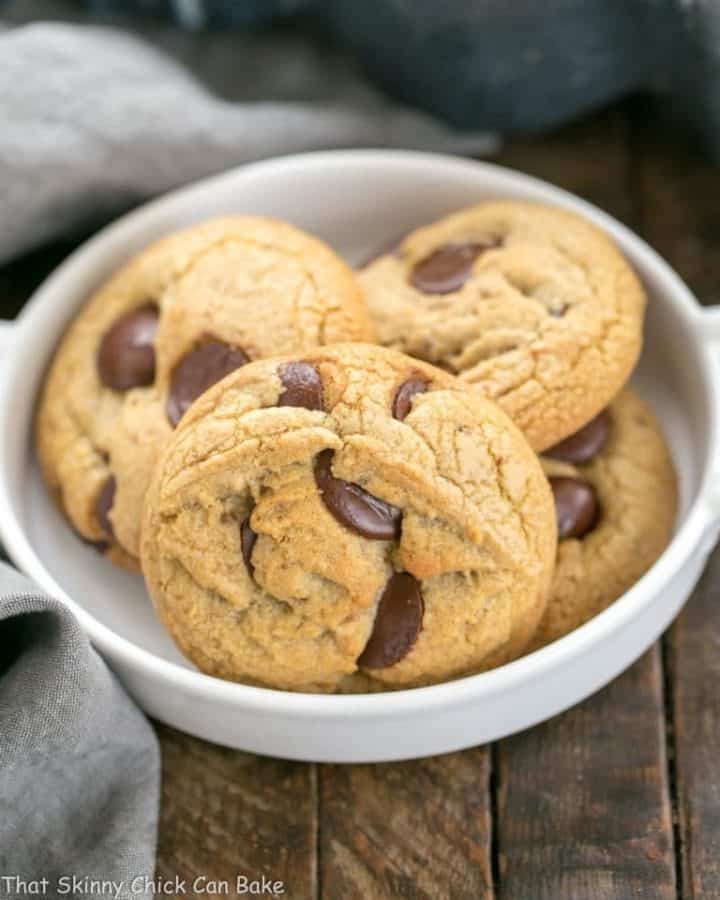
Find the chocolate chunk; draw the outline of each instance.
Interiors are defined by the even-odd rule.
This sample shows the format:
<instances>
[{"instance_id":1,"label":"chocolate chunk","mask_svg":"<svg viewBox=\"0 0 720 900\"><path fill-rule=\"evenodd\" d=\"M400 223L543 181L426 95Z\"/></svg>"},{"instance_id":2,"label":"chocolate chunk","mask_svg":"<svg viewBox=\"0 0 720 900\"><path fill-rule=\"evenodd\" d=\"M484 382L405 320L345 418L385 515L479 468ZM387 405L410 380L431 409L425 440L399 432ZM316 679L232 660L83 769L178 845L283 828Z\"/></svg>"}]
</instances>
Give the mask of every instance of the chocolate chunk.
<instances>
[{"instance_id":1,"label":"chocolate chunk","mask_svg":"<svg viewBox=\"0 0 720 900\"><path fill-rule=\"evenodd\" d=\"M174 370L172 375L167 403L167 412L168 418L173 427L177 425L185 412L198 397L228 374L249 362L249 358L243 351L218 340L210 339L183 357Z\"/></svg>"},{"instance_id":2,"label":"chocolate chunk","mask_svg":"<svg viewBox=\"0 0 720 900\"><path fill-rule=\"evenodd\" d=\"M410 274L410 283L421 292L428 294L446 294L459 290L468 278L474 262L482 253L499 245L499 241L476 242L466 241L445 244L417 263Z\"/></svg>"},{"instance_id":3,"label":"chocolate chunk","mask_svg":"<svg viewBox=\"0 0 720 900\"><path fill-rule=\"evenodd\" d=\"M427 381L421 376L414 376L402 383L398 389L393 400L392 413L393 417L398 420L403 421L411 410L412 400L415 395L427 391L428 385Z\"/></svg>"},{"instance_id":4,"label":"chocolate chunk","mask_svg":"<svg viewBox=\"0 0 720 900\"><path fill-rule=\"evenodd\" d=\"M579 430L545 452L548 457L575 465L587 463L601 451L605 445L609 436L611 425L611 420L608 411L604 410Z\"/></svg>"},{"instance_id":5,"label":"chocolate chunk","mask_svg":"<svg viewBox=\"0 0 720 900\"><path fill-rule=\"evenodd\" d=\"M105 482L95 500L95 515L98 522L102 529L110 538L114 538L114 531L112 523L109 518L109 513L113 506L116 490L116 480L114 476L110 476Z\"/></svg>"},{"instance_id":6,"label":"chocolate chunk","mask_svg":"<svg viewBox=\"0 0 720 900\"><path fill-rule=\"evenodd\" d=\"M278 399L278 406L302 407L312 410L323 410L323 385L319 374L315 367L305 362L292 362L285 366L281 374L281 379L284 389Z\"/></svg>"},{"instance_id":7,"label":"chocolate chunk","mask_svg":"<svg viewBox=\"0 0 720 900\"><path fill-rule=\"evenodd\" d=\"M159 316L156 306L149 303L119 317L102 338L97 357L97 367L100 380L105 386L118 391L126 391L132 388L151 384L155 376L155 360L154 341L157 329Z\"/></svg>"},{"instance_id":8,"label":"chocolate chunk","mask_svg":"<svg viewBox=\"0 0 720 900\"><path fill-rule=\"evenodd\" d=\"M419 583L411 574L402 572L394 574L389 580L380 599L372 632L367 644L357 661L360 666L370 669L380 669L393 665L403 659L415 643L422 628L424 605Z\"/></svg>"},{"instance_id":9,"label":"chocolate chunk","mask_svg":"<svg viewBox=\"0 0 720 900\"><path fill-rule=\"evenodd\" d=\"M258 536L249 525L249 515L243 522L240 527L241 539L241 548L243 559L251 577L254 577L254 567L251 561L251 554Z\"/></svg>"},{"instance_id":10,"label":"chocolate chunk","mask_svg":"<svg viewBox=\"0 0 720 900\"><path fill-rule=\"evenodd\" d=\"M549 479L555 502L559 541L569 538L581 538L595 527L598 519L598 501L593 487L585 481L576 478L561 476L556 476Z\"/></svg>"},{"instance_id":11,"label":"chocolate chunk","mask_svg":"<svg viewBox=\"0 0 720 900\"><path fill-rule=\"evenodd\" d=\"M331 467L333 456L333 450L323 450L316 458L314 471L316 483L326 507L336 520L349 529L366 538L373 540L389 540L399 537L401 525L401 510L372 495L356 484L336 478L332 474Z\"/></svg>"}]
</instances>

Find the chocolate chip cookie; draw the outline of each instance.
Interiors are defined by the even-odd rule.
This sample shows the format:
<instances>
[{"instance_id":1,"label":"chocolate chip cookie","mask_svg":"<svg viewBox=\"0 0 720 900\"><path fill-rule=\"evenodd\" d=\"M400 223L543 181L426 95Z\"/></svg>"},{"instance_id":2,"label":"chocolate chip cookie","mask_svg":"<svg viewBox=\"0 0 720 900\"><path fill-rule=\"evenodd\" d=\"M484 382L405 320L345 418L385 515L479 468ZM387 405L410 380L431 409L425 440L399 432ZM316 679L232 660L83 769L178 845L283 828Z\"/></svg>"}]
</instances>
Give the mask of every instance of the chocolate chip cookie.
<instances>
[{"instance_id":1,"label":"chocolate chip cookie","mask_svg":"<svg viewBox=\"0 0 720 900\"><path fill-rule=\"evenodd\" d=\"M646 405L628 388L610 406L574 435L547 451L542 461L554 494L559 538L556 569L547 609L532 644L536 648L563 636L603 610L634 584L657 559L669 541L676 515L676 480L672 462L658 423Z\"/></svg>"},{"instance_id":2,"label":"chocolate chip cookie","mask_svg":"<svg viewBox=\"0 0 720 900\"><path fill-rule=\"evenodd\" d=\"M374 339L372 326L354 274L327 246L290 225L264 218L236 217L210 221L162 239L130 262L96 293L69 328L55 356L43 392L36 427L38 453L45 478L73 526L82 537L97 544L114 561L134 568L139 550L141 507L157 454L194 400L217 380L251 360L275 354L298 353L333 341Z\"/></svg>"},{"instance_id":3,"label":"chocolate chip cookie","mask_svg":"<svg viewBox=\"0 0 720 900\"><path fill-rule=\"evenodd\" d=\"M436 368L393 351L364 344L341 344L275 360L256 361L239 369L196 401L166 446L147 497L142 536L142 566L159 616L182 651L202 670L220 677L298 691L354 690L353 672L381 688L423 685L491 667L519 655L531 639L544 610L556 549L555 515L551 492L536 455L506 415L493 403Z\"/></svg>"},{"instance_id":4,"label":"chocolate chip cookie","mask_svg":"<svg viewBox=\"0 0 720 900\"><path fill-rule=\"evenodd\" d=\"M641 349L645 295L637 277L614 244L603 233L576 215L560 209L524 202L488 202L459 212L408 234L393 250L383 253L364 267L361 277L381 343L450 370L497 401L521 428L533 447L540 452L573 433L608 404L628 379Z\"/></svg>"}]
</instances>

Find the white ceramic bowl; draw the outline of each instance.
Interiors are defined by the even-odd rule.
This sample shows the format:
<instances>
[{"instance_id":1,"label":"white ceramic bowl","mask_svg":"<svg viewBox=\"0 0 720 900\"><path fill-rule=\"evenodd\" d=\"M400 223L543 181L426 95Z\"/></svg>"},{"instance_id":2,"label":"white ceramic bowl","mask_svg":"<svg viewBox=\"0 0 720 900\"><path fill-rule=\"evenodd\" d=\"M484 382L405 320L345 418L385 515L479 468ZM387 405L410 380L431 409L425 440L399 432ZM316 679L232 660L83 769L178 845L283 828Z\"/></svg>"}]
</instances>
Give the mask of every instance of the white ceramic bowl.
<instances>
[{"instance_id":1,"label":"white ceramic bowl","mask_svg":"<svg viewBox=\"0 0 720 900\"><path fill-rule=\"evenodd\" d=\"M535 179L488 164L435 155L392 151L340 151L302 155L251 165L173 193L126 216L81 247L39 289L16 322L0 327L0 533L11 558L49 592L65 601L128 690L150 715L192 734L243 750L302 760L351 762L392 760L436 754L490 741L530 726L584 699L632 663L670 623L694 586L720 530L720 309L702 310L680 279L643 241L613 219L574 196ZM140 578L115 569L75 538L54 508L41 483L31 447L31 427L38 386L61 332L95 286L135 252L165 233L218 214L251 213L283 217L324 238L353 262L414 226L471 203L499 197L546 201L581 213L612 235L642 277L650 295L644 355L635 381L664 423L680 476L681 509L674 541L645 577L605 612L557 643L494 671L427 688L363 696L328 696L286 693L226 682L202 674L180 656L156 620Z\"/></svg>"}]
</instances>

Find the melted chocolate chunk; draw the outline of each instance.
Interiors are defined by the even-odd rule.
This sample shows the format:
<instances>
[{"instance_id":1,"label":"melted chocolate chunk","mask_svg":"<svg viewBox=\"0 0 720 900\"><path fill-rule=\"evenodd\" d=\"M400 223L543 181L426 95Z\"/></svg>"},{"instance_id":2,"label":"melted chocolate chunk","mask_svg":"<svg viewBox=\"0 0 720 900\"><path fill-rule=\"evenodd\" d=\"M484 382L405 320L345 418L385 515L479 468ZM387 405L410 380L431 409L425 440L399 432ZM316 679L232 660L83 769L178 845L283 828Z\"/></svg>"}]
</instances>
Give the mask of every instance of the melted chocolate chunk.
<instances>
[{"instance_id":1,"label":"melted chocolate chunk","mask_svg":"<svg viewBox=\"0 0 720 900\"><path fill-rule=\"evenodd\" d=\"M302 407L312 410L323 410L323 386L319 373L315 367L305 362L292 362L285 366L281 374L281 379L284 389L278 399L278 406Z\"/></svg>"},{"instance_id":2,"label":"melted chocolate chunk","mask_svg":"<svg viewBox=\"0 0 720 900\"><path fill-rule=\"evenodd\" d=\"M389 540L399 537L402 514L400 509L372 495L356 484L333 477L331 469L333 451L328 449L318 454L314 467L315 480L325 506L338 522L363 537L373 540Z\"/></svg>"},{"instance_id":3,"label":"melted chocolate chunk","mask_svg":"<svg viewBox=\"0 0 720 900\"><path fill-rule=\"evenodd\" d=\"M424 605L419 583L411 574L402 572L394 574L389 580L380 599L372 632L367 644L357 661L360 666L370 669L381 669L395 664L404 658L415 643L422 628Z\"/></svg>"},{"instance_id":4,"label":"melted chocolate chunk","mask_svg":"<svg viewBox=\"0 0 720 900\"><path fill-rule=\"evenodd\" d=\"M114 539L114 531L112 523L109 518L109 514L114 502L116 490L116 480L114 476L110 476L105 482L96 498L94 507L96 519L103 530L109 538Z\"/></svg>"},{"instance_id":5,"label":"melted chocolate chunk","mask_svg":"<svg viewBox=\"0 0 720 900\"><path fill-rule=\"evenodd\" d=\"M611 425L611 420L608 411L604 410L579 430L545 452L545 455L551 458L576 465L587 463L599 453L605 445L609 436Z\"/></svg>"},{"instance_id":6,"label":"melted chocolate chunk","mask_svg":"<svg viewBox=\"0 0 720 900\"><path fill-rule=\"evenodd\" d=\"M597 523L599 510L596 494L592 486L587 482L580 479L562 476L556 476L549 479L555 502L559 541L571 538L581 538L593 529Z\"/></svg>"},{"instance_id":7,"label":"melted chocolate chunk","mask_svg":"<svg viewBox=\"0 0 720 900\"><path fill-rule=\"evenodd\" d=\"M155 358L154 341L157 329L159 316L157 306L149 303L141 307L131 311L118 318L102 338L97 357L98 374L103 385L117 391L126 391L132 388L151 384L155 376Z\"/></svg>"},{"instance_id":8,"label":"melted chocolate chunk","mask_svg":"<svg viewBox=\"0 0 720 900\"><path fill-rule=\"evenodd\" d=\"M218 340L210 339L205 342L182 358L175 368L172 374L167 404L167 413L170 423L175 427L191 404L202 394L225 376L249 362L248 356L241 350Z\"/></svg>"},{"instance_id":9,"label":"melted chocolate chunk","mask_svg":"<svg viewBox=\"0 0 720 900\"><path fill-rule=\"evenodd\" d=\"M499 245L498 241L477 242L465 241L445 244L417 263L410 274L409 279L413 287L426 294L445 294L460 290L469 276L474 262L482 253Z\"/></svg>"},{"instance_id":10,"label":"melted chocolate chunk","mask_svg":"<svg viewBox=\"0 0 720 900\"><path fill-rule=\"evenodd\" d=\"M251 561L252 552L257 539L257 535L249 525L249 515L242 523L240 527L241 545L242 556L249 573L251 577L254 577L254 567Z\"/></svg>"},{"instance_id":11,"label":"melted chocolate chunk","mask_svg":"<svg viewBox=\"0 0 720 900\"><path fill-rule=\"evenodd\" d=\"M418 394L426 392L428 388L428 382L421 376L414 376L402 383L395 394L392 407L392 414L395 419L403 421L411 410L413 397Z\"/></svg>"}]
</instances>

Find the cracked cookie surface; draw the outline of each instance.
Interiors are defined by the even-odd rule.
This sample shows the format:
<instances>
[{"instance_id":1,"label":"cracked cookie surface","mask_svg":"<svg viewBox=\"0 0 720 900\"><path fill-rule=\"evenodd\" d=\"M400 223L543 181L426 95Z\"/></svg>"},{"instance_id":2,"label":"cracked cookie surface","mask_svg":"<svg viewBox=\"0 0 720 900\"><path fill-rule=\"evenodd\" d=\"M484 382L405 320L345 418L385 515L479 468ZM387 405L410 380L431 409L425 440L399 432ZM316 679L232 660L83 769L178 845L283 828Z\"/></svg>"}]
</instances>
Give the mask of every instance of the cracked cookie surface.
<instances>
[{"instance_id":1,"label":"cracked cookie surface","mask_svg":"<svg viewBox=\"0 0 720 900\"><path fill-rule=\"evenodd\" d=\"M610 238L585 220L559 208L520 202L501 201L485 203L460 211L410 233L394 249L371 260L360 273L381 343L446 368L499 403L518 425L536 450L542 451L577 430L611 401L630 375L641 349L645 295L638 279Z\"/></svg>"},{"instance_id":2,"label":"cracked cookie surface","mask_svg":"<svg viewBox=\"0 0 720 900\"><path fill-rule=\"evenodd\" d=\"M262 360L243 367L203 395L186 415L163 453L147 497L142 536L143 570L159 616L184 654L204 671L223 678L300 691L364 690L428 684L497 665L520 654L531 639L544 610L556 549L555 514L550 490L537 457L509 418L495 405L444 372L394 351L363 344L344 344L278 360Z\"/></svg>"},{"instance_id":3,"label":"cracked cookie surface","mask_svg":"<svg viewBox=\"0 0 720 900\"><path fill-rule=\"evenodd\" d=\"M294 352L337 341L373 340L374 332L355 275L326 245L286 223L257 217L234 217L212 220L160 240L134 258L97 291L70 326L57 351L45 383L36 424L37 449L45 479L77 533L97 545L114 561L132 568L137 566L142 501L159 451L194 398L222 376L253 359Z\"/></svg>"},{"instance_id":4,"label":"cracked cookie surface","mask_svg":"<svg viewBox=\"0 0 720 900\"><path fill-rule=\"evenodd\" d=\"M570 439L549 450L541 461L552 486L556 500L559 537L556 567L547 608L532 643L533 650L567 634L603 610L630 588L650 567L662 553L671 538L677 507L676 477L670 454L657 421L645 403L630 389L626 388L607 410Z\"/></svg>"}]
</instances>

